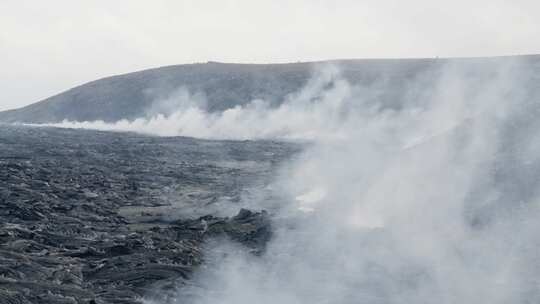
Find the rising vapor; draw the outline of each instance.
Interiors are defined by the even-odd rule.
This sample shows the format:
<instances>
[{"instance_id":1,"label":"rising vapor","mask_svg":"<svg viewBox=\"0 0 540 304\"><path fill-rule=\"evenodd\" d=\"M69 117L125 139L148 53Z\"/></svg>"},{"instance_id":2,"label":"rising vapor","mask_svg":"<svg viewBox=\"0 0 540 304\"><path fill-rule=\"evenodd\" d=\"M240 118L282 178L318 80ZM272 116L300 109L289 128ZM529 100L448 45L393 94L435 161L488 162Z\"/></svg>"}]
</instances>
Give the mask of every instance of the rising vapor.
<instances>
[{"instance_id":1,"label":"rising vapor","mask_svg":"<svg viewBox=\"0 0 540 304\"><path fill-rule=\"evenodd\" d=\"M102 122L64 122L52 126L117 131L131 131L164 136L189 136L212 139L260 139L307 140L312 143L293 163L285 166L270 187L280 196L280 206L266 206L261 202L257 207L270 210L274 220L274 235L264 255L254 256L226 241L212 243L207 265L195 275L193 286L181 288L175 301L200 304L223 303L296 303L534 303L540 301L540 263L537 252L540 245L539 197L540 139L536 131L540 126L535 115L540 107L537 101L529 99L527 92L536 80L518 60L509 63L492 65L479 71L473 66L448 64L439 72L435 87L426 88L422 82L409 86L399 107L390 107L365 96L371 87L354 87L340 76L339 68L332 66L320 67L304 89L287 97L280 106L272 107L261 99L218 113L204 111L203 102L179 102L176 110L146 118L109 124ZM182 100L192 100L190 92L181 89ZM428 88L431 94L419 94Z\"/></svg>"}]
</instances>

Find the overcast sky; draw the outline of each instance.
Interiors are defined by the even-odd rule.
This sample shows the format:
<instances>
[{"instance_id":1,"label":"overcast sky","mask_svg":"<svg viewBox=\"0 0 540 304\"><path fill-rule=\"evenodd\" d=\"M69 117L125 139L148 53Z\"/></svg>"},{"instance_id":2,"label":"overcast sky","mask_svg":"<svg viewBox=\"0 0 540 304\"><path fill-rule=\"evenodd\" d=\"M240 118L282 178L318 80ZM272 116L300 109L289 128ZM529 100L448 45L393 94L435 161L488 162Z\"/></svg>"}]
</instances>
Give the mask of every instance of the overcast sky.
<instances>
[{"instance_id":1,"label":"overcast sky","mask_svg":"<svg viewBox=\"0 0 540 304\"><path fill-rule=\"evenodd\" d=\"M44 1L0 0L0 110L26 105L80 84L102 77L154 67L173 64L213 61L256 63L319 60L341 58L367 58L484 56L540 53L540 0L450 0L446 1L426 0L285 0L182 0L158 1L50 0Z\"/></svg>"}]
</instances>

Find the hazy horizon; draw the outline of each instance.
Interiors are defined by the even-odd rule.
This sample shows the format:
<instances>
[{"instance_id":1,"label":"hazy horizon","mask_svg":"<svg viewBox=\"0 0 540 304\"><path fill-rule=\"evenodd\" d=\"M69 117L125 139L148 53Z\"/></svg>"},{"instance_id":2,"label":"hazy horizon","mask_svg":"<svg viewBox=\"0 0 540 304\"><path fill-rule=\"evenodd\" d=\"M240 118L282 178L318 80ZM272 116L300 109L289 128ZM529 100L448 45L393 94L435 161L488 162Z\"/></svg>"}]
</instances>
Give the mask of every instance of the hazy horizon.
<instances>
[{"instance_id":1,"label":"hazy horizon","mask_svg":"<svg viewBox=\"0 0 540 304\"><path fill-rule=\"evenodd\" d=\"M100 75L95 78L80 81L69 86L58 90L48 95L24 103L18 102L13 105L0 103L0 111L6 111L19 109L24 107L41 101L48 98L92 81L114 76L138 72L156 68L171 66L197 64L213 63L230 64L261 64L259 65L306 63L328 62L335 61L375 60L411 60L434 59L463 59L486 58L512 57L519 56L533 56L540 55L540 51L539 53L507 54L484 56L457 56L441 57L437 56L433 57L378 57L356 58L337 58L302 61L287 61L253 62L245 62L223 61L210 60L193 62L164 64L159 66L150 66L127 71L120 72L104 75Z\"/></svg>"},{"instance_id":2,"label":"hazy horizon","mask_svg":"<svg viewBox=\"0 0 540 304\"><path fill-rule=\"evenodd\" d=\"M150 5L144 1L80 1L74 2L63 0L40 2L7 0L0 3L0 63L3 68L0 77L2 92L0 96L0 110L16 108L33 103L70 88L103 77L167 65L212 61L250 63L275 63L355 58L396 58L475 57L540 53L540 41L529 38L540 36L540 3L529 0L512 2L480 0L472 4L466 1L454 1L443 6L426 0L404 2L367 0L315 1L298 0L289 2L232 0L226 1L155 1Z\"/></svg>"}]
</instances>

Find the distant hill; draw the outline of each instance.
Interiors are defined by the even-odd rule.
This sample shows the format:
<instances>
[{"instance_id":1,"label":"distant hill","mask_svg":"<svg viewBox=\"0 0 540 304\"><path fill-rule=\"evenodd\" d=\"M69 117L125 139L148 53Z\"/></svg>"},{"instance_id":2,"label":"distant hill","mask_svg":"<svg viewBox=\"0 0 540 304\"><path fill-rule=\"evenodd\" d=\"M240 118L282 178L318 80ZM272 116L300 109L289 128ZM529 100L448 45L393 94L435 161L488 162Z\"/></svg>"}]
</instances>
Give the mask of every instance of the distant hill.
<instances>
[{"instance_id":1,"label":"distant hill","mask_svg":"<svg viewBox=\"0 0 540 304\"><path fill-rule=\"evenodd\" d=\"M19 122L42 123L58 122L65 119L79 121L103 120L109 122L125 119L133 119L146 115L153 101L166 98L181 86L193 93L202 93L206 96L208 111L219 111L235 105L247 103L254 99L264 99L274 104L279 103L285 96L302 88L311 77L314 65L324 63L256 64L233 64L209 62L201 64L174 65L104 78L84 84L20 109L0 112L0 122ZM538 71L540 64L540 55L465 59L384 59L362 60L340 60L328 62L340 66L344 77L351 83L368 86L376 85L379 90L377 98L383 102L392 103L399 100L402 89L412 83L418 84L419 80L425 82L427 88L445 63L454 62L458 64L486 66L502 61L518 58L527 62Z\"/></svg>"}]
</instances>

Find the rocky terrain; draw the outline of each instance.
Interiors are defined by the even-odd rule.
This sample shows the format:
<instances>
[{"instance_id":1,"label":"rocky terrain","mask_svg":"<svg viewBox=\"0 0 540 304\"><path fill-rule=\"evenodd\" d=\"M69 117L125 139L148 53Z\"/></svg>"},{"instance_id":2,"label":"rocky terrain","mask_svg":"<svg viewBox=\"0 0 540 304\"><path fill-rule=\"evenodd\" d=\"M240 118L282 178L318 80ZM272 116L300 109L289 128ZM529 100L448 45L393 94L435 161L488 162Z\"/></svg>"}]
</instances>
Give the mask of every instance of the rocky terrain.
<instances>
[{"instance_id":1,"label":"rocky terrain","mask_svg":"<svg viewBox=\"0 0 540 304\"><path fill-rule=\"evenodd\" d=\"M528 69L537 72L540 67L540 55L525 56L463 59L434 59L342 60L312 63L268 64L228 64L215 62L169 66L105 78L87 83L23 108L15 110L0 112L0 121L9 122L51 123L64 120L81 121L103 120L107 122L144 117L149 114L149 109L156 101L174 98L179 88L184 88L191 94L203 96L208 111L220 111L258 99L263 99L275 105L283 101L286 96L299 90L308 82L317 66L327 64L338 66L344 78L353 85L370 89L364 98L374 98L378 101L395 107L407 98L418 98L422 96L403 96L404 89L421 84L424 94L429 94L445 66L452 65L475 68L476 73L496 64L502 64L515 60L521 60Z\"/></svg>"},{"instance_id":2,"label":"rocky terrain","mask_svg":"<svg viewBox=\"0 0 540 304\"><path fill-rule=\"evenodd\" d=\"M97 80L24 108L0 113L0 303L102 303L188 303L191 290L195 296L217 296L212 291L226 290L215 298L229 294L228 303L237 303L244 293L267 304L275 302L276 289L260 296L260 286L249 281L255 277L265 282L274 265L279 265L270 282L293 301L283 303L298 303L297 292L307 291L300 299L345 303L394 299L397 285L399 302L416 303L425 296L423 292L416 294L417 285L437 296L454 293L461 303L478 303L477 291L482 291L485 299L502 286L495 275L506 259L520 264L500 276L516 282L516 288L504 289L512 303L533 303L538 297L538 232L539 136L540 56L463 59L366 60L333 61L342 68L337 80L345 79L362 106L377 104L376 111L415 112L418 106L435 100L441 103L422 125L411 124L420 134L395 157L384 154L375 158L385 172L396 172L395 178L383 179L367 190L383 197L397 226L359 221L370 228L360 236L376 240L373 251L355 237L345 242L350 223L343 215L359 202L346 199L358 195L356 180L364 180L362 169L371 161L357 155L357 141L341 141L338 154L332 146L315 151L297 169L321 167L307 173L321 178L317 183L333 186L338 208L331 215L309 218L309 223L285 222L273 210L284 201L270 186L284 164L301 160L292 156L308 144L262 140L252 141L213 141L182 137L155 137L136 134L23 126L9 122L43 123L67 120L114 120L144 117L155 101L182 98L174 95L178 87L206 97L208 112L219 111L260 98L275 104L298 91L313 77L314 64L246 65L213 63L165 67ZM259 263L257 276L234 275L236 285L226 291L228 276L210 275L210 288L199 288L201 274L212 267L212 256L228 256L219 250L220 240L231 241ZM443 256L431 251L411 261L407 253L412 232L435 242ZM402 189L413 189L408 208L394 210L393 199L386 202L387 188L408 180ZM445 227L462 223L463 238L449 240ZM427 263L432 258L455 265L443 271ZM277 176L297 179L311 190L310 178L302 174ZM386 147L375 127L375 151ZM320 192L311 191L301 195L299 201L309 201ZM414 181L431 181L427 195ZM383 121L382 130L396 130L392 119ZM248 120L251 124L231 129L243 131L262 122ZM453 104L461 99L468 101L455 114ZM441 280L437 286L430 285L434 274ZM391 244L392 254L377 250ZM328 169L328 164L336 160L343 165ZM281 121L296 120L294 116L280 116ZM335 301L336 289L346 301ZM411 174L401 165L410 161ZM323 91L335 81L323 81ZM422 208L436 203L440 207L429 210ZM357 285L360 272L366 284ZM308 105L321 99L316 93ZM298 269L304 270L304 276L295 277ZM289 237L289 227L299 230ZM490 263L474 266L479 259ZM367 298L357 297L360 289ZM419 221L409 221L417 213ZM452 291L441 294L448 286Z\"/></svg>"},{"instance_id":3,"label":"rocky terrain","mask_svg":"<svg viewBox=\"0 0 540 304\"><path fill-rule=\"evenodd\" d=\"M206 141L187 138L158 138L132 134L104 133L80 130L19 127L3 125L0 131L0 271L0 303L12 304L33 303L138 303L142 297L164 299L184 282L204 260L202 245L208 239L227 237L240 243L255 254L261 253L272 232L269 217L265 211L241 209L243 197L249 196L249 188L261 187L281 162L295 152L299 147L288 144L265 141L254 142Z\"/></svg>"}]
</instances>

